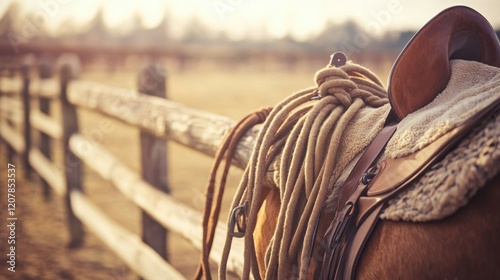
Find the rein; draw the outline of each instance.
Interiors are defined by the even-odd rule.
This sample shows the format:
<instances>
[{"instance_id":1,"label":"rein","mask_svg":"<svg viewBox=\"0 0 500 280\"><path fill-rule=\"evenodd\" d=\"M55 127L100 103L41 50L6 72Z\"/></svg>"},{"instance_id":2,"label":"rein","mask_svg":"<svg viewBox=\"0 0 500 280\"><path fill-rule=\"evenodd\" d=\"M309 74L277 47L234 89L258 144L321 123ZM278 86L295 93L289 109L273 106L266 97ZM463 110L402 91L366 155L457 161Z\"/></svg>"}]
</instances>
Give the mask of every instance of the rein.
<instances>
[{"instance_id":1,"label":"rein","mask_svg":"<svg viewBox=\"0 0 500 280\"><path fill-rule=\"evenodd\" d=\"M194 278L199 280L204 276L207 280L211 279L209 263L209 256L212 246L222 204L222 199L229 170L237 148L238 141L249 129L258 124L263 122L269 114L271 108L264 108L249 115L236 124L225 136L216 153L214 162L210 173L205 195L206 199L203 216L203 237L202 256ZM223 161L222 169L222 173L217 185L217 177ZM217 203L213 204L215 198Z\"/></svg>"}]
</instances>

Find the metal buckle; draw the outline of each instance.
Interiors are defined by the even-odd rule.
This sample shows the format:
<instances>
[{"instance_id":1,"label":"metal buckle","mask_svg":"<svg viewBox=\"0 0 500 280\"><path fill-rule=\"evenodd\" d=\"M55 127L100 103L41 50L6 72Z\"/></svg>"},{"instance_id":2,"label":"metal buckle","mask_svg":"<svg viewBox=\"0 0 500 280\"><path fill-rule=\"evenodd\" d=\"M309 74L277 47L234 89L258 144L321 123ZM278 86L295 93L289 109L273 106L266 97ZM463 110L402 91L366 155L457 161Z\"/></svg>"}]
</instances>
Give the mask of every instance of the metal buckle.
<instances>
[{"instance_id":1,"label":"metal buckle","mask_svg":"<svg viewBox=\"0 0 500 280\"><path fill-rule=\"evenodd\" d=\"M352 214L353 204L349 203L347 204L346 204L343 210L339 213L340 215L339 219L336 223L333 229L333 232L331 240L329 245L330 245L330 250L335 251L336 247L340 244L341 238L343 235L346 229Z\"/></svg>"},{"instance_id":2,"label":"metal buckle","mask_svg":"<svg viewBox=\"0 0 500 280\"><path fill-rule=\"evenodd\" d=\"M368 185L370 184L372 180L377 174L378 170L378 166L376 165L375 165L370 168L363 174L361 179L361 183L367 186Z\"/></svg>"},{"instance_id":3,"label":"metal buckle","mask_svg":"<svg viewBox=\"0 0 500 280\"><path fill-rule=\"evenodd\" d=\"M330 61L329 66L333 66L337 67L337 68L345 65L347 61L347 58L345 53L338 51L340 52L336 52L330 56Z\"/></svg>"},{"instance_id":4,"label":"metal buckle","mask_svg":"<svg viewBox=\"0 0 500 280\"><path fill-rule=\"evenodd\" d=\"M228 232L231 236L238 238L240 238L244 237L246 228L245 222L246 216L246 209L245 205L239 205L232 210L230 216ZM237 229L237 231L235 231L235 226Z\"/></svg>"}]
</instances>

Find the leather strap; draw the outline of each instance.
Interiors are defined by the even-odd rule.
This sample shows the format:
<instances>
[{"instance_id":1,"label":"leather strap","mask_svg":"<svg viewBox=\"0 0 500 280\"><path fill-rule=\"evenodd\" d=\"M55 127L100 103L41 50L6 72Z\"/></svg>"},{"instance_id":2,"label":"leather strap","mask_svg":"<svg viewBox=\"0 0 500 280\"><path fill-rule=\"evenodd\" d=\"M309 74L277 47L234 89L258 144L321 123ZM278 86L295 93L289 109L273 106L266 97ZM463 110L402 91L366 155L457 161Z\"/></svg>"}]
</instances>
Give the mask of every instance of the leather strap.
<instances>
[{"instance_id":1,"label":"leather strap","mask_svg":"<svg viewBox=\"0 0 500 280\"><path fill-rule=\"evenodd\" d=\"M209 262L209 258L215 236L215 233L222 204L222 200L226 182L230 166L233 159L240 139L250 129L256 125L264 122L272 108L263 108L247 116L239 122L226 133L216 153L214 161L206 188L206 198L203 216L203 234L202 255L197 269L193 278L197 280L201 279L212 280L211 275ZM222 170L218 183L216 185L217 178L221 168ZM234 230L234 227L229 229Z\"/></svg>"},{"instance_id":2,"label":"leather strap","mask_svg":"<svg viewBox=\"0 0 500 280\"><path fill-rule=\"evenodd\" d=\"M332 279L331 270L332 266L339 262L334 260L341 256L344 248L337 238L344 235L343 232L350 218L354 214L352 210L353 204L357 199L361 193L359 191L355 193L356 190L364 190L364 188L358 188L362 175L373 163L378 157L388 141L396 129L396 124L386 125L373 141L358 161L341 188L339 196L338 210L333 221L325 234L325 238L328 242L324 255L322 269L320 275L320 279Z\"/></svg>"}]
</instances>

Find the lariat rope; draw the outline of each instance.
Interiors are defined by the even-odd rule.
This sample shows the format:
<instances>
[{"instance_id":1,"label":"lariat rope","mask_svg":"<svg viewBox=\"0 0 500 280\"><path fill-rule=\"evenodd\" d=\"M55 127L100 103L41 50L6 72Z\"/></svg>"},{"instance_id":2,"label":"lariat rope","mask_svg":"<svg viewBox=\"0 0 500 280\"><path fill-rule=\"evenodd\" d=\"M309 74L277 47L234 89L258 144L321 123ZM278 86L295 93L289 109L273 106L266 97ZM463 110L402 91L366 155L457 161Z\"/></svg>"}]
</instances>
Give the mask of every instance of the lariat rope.
<instances>
[{"instance_id":1,"label":"lariat rope","mask_svg":"<svg viewBox=\"0 0 500 280\"><path fill-rule=\"evenodd\" d=\"M266 253L265 262L265 279L284 279L294 275L305 280L309 269L310 256L316 228L315 222L323 210L327 195L349 161L339 160L338 149L340 140L346 127L359 110L366 106L377 108L388 103L387 94L378 78L369 70L357 64L349 63L339 67L329 66L317 72L315 78L317 87L301 91L294 94L275 106L270 112L266 111L267 116L257 137L253 152L233 200L231 209L244 208L243 216L238 218L243 224L245 242L243 279L249 279L251 272L255 279L260 279L253 236L267 178L266 174L273 163L278 168L276 183L279 187L281 204L275 232ZM213 233L220 208L211 205L213 186L210 182L207 191L207 202L205 210L215 208L212 212L212 225L208 228L204 218L204 241L209 250L202 251L202 261L196 277L199 277L204 270L206 279L210 279L208 264L208 255L213 239ZM221 155L216 158L210 181L212 182L220 161L226 153L226 164L229 164L235 148L235 143L244 133L235 138L234 128L221 146ZM229 254L233 236L233 229L229 228L219 270L219 279L225 279ZM264 120L254 118L252 113L249 118L256 124ZM251 124L247 122L247 126L243 125L244 130L249 129ZM229 217L230 221L235 219L233 212ZM224 179L219 189L223 190ZM224 175L229 167L225 166ZM227 149L230 144L233 149ZM206 235L208 230L212 235ZM204 217L208 219L207 213Z\"/></svg>"}]
</instances>

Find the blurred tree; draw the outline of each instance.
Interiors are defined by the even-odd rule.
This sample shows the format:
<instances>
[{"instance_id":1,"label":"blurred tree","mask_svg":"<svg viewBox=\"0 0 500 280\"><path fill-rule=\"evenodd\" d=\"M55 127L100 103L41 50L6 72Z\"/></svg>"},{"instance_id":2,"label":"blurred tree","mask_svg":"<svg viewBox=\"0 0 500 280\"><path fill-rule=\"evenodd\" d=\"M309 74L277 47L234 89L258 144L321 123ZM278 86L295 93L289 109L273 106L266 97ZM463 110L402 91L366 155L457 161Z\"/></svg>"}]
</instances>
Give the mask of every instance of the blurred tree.
<instances>
[{"instance_id":1,"label":"blurred tree","mask_svg":"<svg viewBox=\"0 0 500 280\"><path fill-rule=\"evenodd\" d=\"M188 21L187 26L185 30L184 35L181 40L183 43L192 44L201 44L210 42L213 37L209 35L213 33L201 22L201 21L198 17L194 16Z\"/></svg>"},{"instance_id":2,"label":"blurred tree","mask_svg":"<svg viewBox=\"0 0 500 280\"><path fill-rule=\"evenodd\" d=\"M94 17L87 24L85 28L84 26L83 32L78 35L78 41L90 45L103 45L111 43L111 35L104 21L102 8L99 8Z\"/></svg>"},{"instance_id":3,"label":"blurred tree","mask_svg":"<svg viewBox=\"0 0 500 280\"><path fill-rule=\"evenodd\" d=\"M122 29L118 32L114 32L114 36L119 38L115 39L120 45L127 46L132 46L143 45L142 42L144 41L142 20L139 14L136 11L131 18L127 21L122 24Z\"/></svg>"},{"instance_id":4,"label":"blurred tree","mask_svg":"<svg viewBox=\"0 0 500 280\"><path fill-rule=\"evenodd\" d=\"M336 24L332 22L327 23L324 30L315 38L310 42L311 46L316 49L325 50L341 50L346 52L359 50L360 48L364 47L365 41L369 40L356 22L352 20L348 20L340 24ZM359 41L362 39L364 41Z\"/></svg>"},{"instance_id":5,"label":"blurred tree","mask_svg":"<svg viewBox=\"0 0 500 280\"><path fill-rule=\"evenodd\" d=\"M167 17L163 17L162 21L156 26L152 28L145 28L142 20L139 14L135 14L133 18L131 23L133 29L126 35L119 39L120 43L125 44L137 46L165 46L168 42L167 31L168 25L168 21Z\"/></svg>"},{"instance_id":6,"label":"blurred tree","mask_svg":"<svg viewBox=\"0 0 500 280\"><path fill-rule=\"evenodd\" d=\"M9 40L8 35L8 33L13 31L14 29L15 22L14 22L16 18L19 18L20 9L19 4L18 2L13 1L6 10L2 17L0 19L0 41L7 41Z\"/></svg>"}]
</instances>

